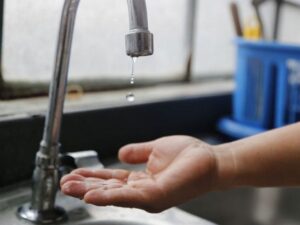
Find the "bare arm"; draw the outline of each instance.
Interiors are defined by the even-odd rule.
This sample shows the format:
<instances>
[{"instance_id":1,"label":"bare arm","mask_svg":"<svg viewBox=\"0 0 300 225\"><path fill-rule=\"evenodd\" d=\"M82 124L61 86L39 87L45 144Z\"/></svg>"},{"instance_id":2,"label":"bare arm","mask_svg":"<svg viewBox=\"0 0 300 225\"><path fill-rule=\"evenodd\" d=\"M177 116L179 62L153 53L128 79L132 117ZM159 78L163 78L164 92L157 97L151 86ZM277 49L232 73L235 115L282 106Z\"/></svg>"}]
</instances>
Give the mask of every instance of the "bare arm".
<instances>
[{"instance_id":1,"label":"bare arm","mask_svg":"<svg viewBox=\"0 0 300 225\"><path fill-rule=\"evenodd\" d=\"M222 145L216 146L214 151L216 155L220 180L220 185L229 187L246 186L296 186L300 185L300 122L289 126L267 132L251 137Z\"/></svg>"}]
</instances>

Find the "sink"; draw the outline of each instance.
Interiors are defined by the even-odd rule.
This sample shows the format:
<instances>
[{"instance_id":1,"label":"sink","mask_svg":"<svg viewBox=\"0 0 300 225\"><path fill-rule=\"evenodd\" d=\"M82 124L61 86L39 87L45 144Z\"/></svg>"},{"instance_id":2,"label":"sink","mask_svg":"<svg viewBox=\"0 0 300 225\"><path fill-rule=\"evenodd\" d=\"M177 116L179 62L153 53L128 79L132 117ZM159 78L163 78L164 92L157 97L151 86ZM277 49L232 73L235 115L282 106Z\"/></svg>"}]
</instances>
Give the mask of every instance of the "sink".
<instances>
[{"instance_id":1,"label":"sink","mask_svg":"<svg viewBox=\"0 0 300 225\"><path fill-rule=\"evenodd\" d=\"M263 188L259 189L251 188L241 188L239 189L222 192L209 193L180 206L181 209L198 216L209 220L221 225L293 225L300 224L300 188Z\"/></svg>"},{"instance_id":2,"label":"sink","mask_svg":"<svg viewBox=\"0 0 300 225\"><path fill-rule=\"evenodd\" d=\"M209 193L180 206L179 208L173 208L158 214L151 214L138 209L122 208L110 206L106 207L98 207L84 204L82 201L59 194L57 204L66 208L69 216L69 221L60 225L177 225L217 225L300 225L300 188L286 188L282 189L272 188L255 189L251 188L241 188L239 189L222 192ZM18 189L5 194L0 194L0 224L23 225L30 224L16 217L16 211L18 206L29 200L30 195L29 186L24 189Z\"/></svg>"},{"instance_id":3,"label":"sink","mask_svg":"<svg viewBox=\"0 0 300 225\"><path fill-rule=\"evenodd\" d=\"M131 221L133 222L127 221L128 222L120 221L102 221L100 222L95 222L80 224L83 225L171 225L171 223L165 223L160 221L146 222L137 222Z\"/></svg>"},{"instance_id":4,"label":"sink","mask_svg":"<svg viewBox=\"0 0 300 225\"><path fill-rule=\"evenodd\" d=\"M142 210L114 207L99 207L83 204L82 201L59 194L57 204L64 207L68 211L69 219L67 222L59 225L178 225L260 225L300 225L300 188L263 188L259 189L249 188L240 188L238 189L220 192L209 193L186 203L176 208L170 209L158 214L150 214ZM30 190L29 185L12 189L0 195L0 225L31 225L25 221L17 219L16 214L17 207L30 200ZM138 170L143 169L143 166L134 166L115 164L111 164L111 168L133 169ZM209 140L214 142L216 140Z\"/></svg>"},{"instance_id":5,"label":"sink","mask_svg":"<svg viewBox=\"0 0 300 225\"><path fill-rule=\"evenodd\" d=\"M68 216L68 220L60 225L172 225L176 224L183 225L215 225L215 224L177 208L172 208L161 213L155 214L151 214L139 209L113 207L115 206L99 207L86 204L80 200L58 193L57 198L57 205L61 206L66 209ZM28 187L20 188L0 194L0 224L15 225L31 225L27 221L17 218L16 213L18 207L29 201L30 197L30 188Z\"/></svg>"},{"instance_id":6,"label":"sink","mask_svg":"<svg viewBox=\"0 0 300 225\"><path fill-rule=\"evenodd\" d=\"M73 201L71 208L66 207L69 204L65 204L65 207L68 211L69 216L69 220L65 225L172 225L176 224L185 225L215 225L215 224L183 211L177 208L172 208L161 213L155 214L151 214L146 212L142 210L130 208L123 208L111 206L103 207L98 207L90 205L84 205L81 201L75 200L79 205L76 206L74 200L66 196L67 201Z\"/></svg>"},{"instance_id":7,"label":"sink","mask_svg":"<svg viewBox=\"0 0 300 225\"><path fill-rule=\"evenodd\" d=\"M145 222L126 221L117 220L113 221L108 220L106 220L101 221L83 223L80 223L80 225L172 225L171 223L167 223L160 221Z\"/></svg>"},{"instance_id":8,"label":"sink","mask_svg":"<svg viewBox=\"0 0 300 225\"><path fill-rule=\"evenodd\" d=\"M141 223L131 222L115 221L101 221L103 222L87 223L83 224L86 225L151 225L153 224L145 223Z\"/></svg>"}]
</instances>

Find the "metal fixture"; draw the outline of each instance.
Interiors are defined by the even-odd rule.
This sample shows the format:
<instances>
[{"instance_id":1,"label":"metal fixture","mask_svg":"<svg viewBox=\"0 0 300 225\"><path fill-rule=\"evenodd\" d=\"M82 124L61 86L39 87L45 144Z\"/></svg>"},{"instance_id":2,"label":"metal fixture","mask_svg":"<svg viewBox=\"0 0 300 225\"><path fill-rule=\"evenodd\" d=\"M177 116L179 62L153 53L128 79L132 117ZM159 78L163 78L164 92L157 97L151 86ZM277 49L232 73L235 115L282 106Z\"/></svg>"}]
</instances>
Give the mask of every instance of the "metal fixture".
<instances>
[{"instance_id":1,"label":"metal fixture","mask_svg":"<svg viewBox=\"0 0 300 225\"><path fill-rule=\"evenodd\" d=\"M60 171L61 175L64 175L69 173L73 170L79 168L83 168L100 169L104 168L104 166L99 160L97 151L89 150L87 151L83 151L70 153L64 154L60 157Z\"/></svg>"},{"instance_id":2,"label":"metal fixture","mask_svg":"<svg viewBox=\"0 0 300 225\"><path fill-rule=\"evenodd\" d=\"M71 49L76 14L80 0L65 0L62 13L56 56L55 68L54 73L50 87L49 96L50 100L44 128L43 138L40 144L40 148L36 156L35 169L33 175L33 186L31 203L23 206L18 209L18 216L33 223L46 224L58 222L68 219L64 209L55 206L55 198L58 187L59 177L59 152L60 146L59 139L61 127L61 123L65 96ZM129 32L126 36L126 54L132 57L145 56L153 54L153 36L148 29L147 13L145 0L128 0L129 18L130 28Z\"/></svg>"},{"instance_id":3,"label":"metal fixture","mask_svg":"<svg viewBox=\"0 0 300 225\"><path fill-rule=\"evenodd\" d=\"M145 0L127 0L128 4L129 16L129 32L126 36L126 54L132 57L147 56L153 54L153 34L149 32L148 27L148 20Z\"/></svg>"}]
</instances>

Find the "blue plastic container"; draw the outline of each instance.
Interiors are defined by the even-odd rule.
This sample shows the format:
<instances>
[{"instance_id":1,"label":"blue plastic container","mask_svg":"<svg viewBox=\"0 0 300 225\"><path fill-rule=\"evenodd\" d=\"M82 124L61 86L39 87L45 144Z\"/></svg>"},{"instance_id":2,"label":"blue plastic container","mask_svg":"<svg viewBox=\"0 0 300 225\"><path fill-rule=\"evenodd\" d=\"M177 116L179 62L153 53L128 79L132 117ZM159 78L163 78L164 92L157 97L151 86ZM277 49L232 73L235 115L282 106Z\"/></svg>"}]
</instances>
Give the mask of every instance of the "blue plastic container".
<instances>
[{"instance_id":1,"label":"blue plastic container","mask_svg":"<svg viewBox=\"0 0 300 225\"><path fill-rule=\"evenodd\" d=\"M288 94L287 119L288 123L293 123L299 121L300 121L300 61L292 60L291 59L288 63L289 74L288 81L288 88L289 96Z\"/></svg>"},{"instance_id":2,"label":"blue plastic container","mask_svg":"<svg viewBox=\"0 0 300 225\"><path fill-rule=\"evenodd\" d=\"M295 122L300 116L295 115L295 111L300 112L300 90L299 92L300 82L296 85L290 85L289 78L291 70L288 65L290 61L300 61L300 47L296 46L281 44L273 42L257 41L247 41L243 39L236 40L237 50L236 87L233 98L233 114L231 118L226 118L220 121L219 125L219 129L230 136L237 138L243 137L255 134L271 128L283 126L288 123ZM290 109L293 104L293 110ZM293 114L293 120L291 117Z\"/></svg>"}]
</instances>

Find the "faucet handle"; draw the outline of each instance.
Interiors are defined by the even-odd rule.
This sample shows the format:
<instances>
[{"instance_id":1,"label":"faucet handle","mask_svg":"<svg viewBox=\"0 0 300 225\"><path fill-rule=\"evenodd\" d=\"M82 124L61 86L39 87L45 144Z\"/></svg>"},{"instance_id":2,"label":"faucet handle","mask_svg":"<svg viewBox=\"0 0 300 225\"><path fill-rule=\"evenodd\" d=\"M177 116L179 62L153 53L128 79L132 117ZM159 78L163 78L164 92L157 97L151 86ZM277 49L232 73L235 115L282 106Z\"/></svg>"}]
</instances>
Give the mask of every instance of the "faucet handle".
<instances>
[{"instance_id":1,"label":"faucet handle","mask_svg":"<svg viewBox=\"0 0 300 225\"><path fill-rule=\"evenodd\" d=\"M60 156L60 169L61 175L64 175L69 173L73 170L79 168L90 168L99 169L104 168L103 164L99 161L97 152L93 150L86 150L88 151L73 152L64 154Z\"/></svg>"}]
</instances>

